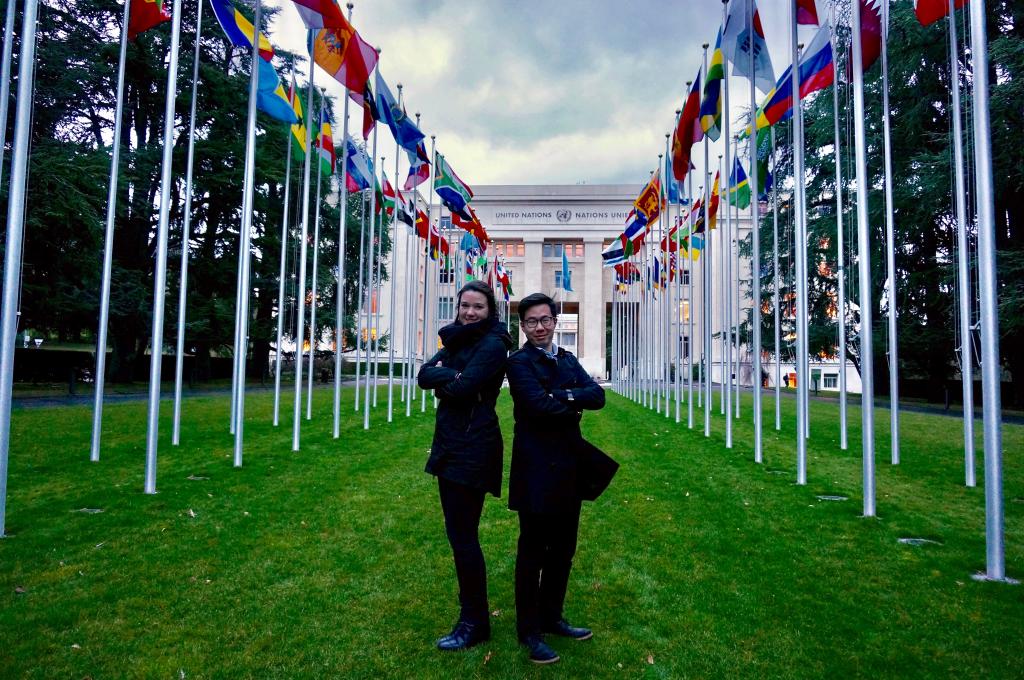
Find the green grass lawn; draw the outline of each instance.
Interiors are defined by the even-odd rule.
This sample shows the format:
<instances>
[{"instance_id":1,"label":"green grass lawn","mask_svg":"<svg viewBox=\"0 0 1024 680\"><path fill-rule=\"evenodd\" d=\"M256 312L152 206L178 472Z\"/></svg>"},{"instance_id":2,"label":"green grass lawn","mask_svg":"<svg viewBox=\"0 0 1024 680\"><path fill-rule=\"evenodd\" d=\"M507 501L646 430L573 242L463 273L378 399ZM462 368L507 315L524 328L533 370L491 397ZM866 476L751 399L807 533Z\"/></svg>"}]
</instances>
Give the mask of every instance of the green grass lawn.
<instances>
[{"instance_id":1,"label":"green grass lawn","mask_svg":"<svg viewBox=\"0 0 1024 680\"><path fill-rule=\"evenodd\" d=\"M711 439L674 422L612 394L605 411L585 416L584 433L623 464L607 494L584 509L580 542L565 612L570 622L594 627L596 637L586 642L553 641L563 661L547 669L534 668L514 639L513 575L517 519L503 500L487 500L481 528L494 622L493 641L465 653L442 654L432 646L457 617L455 577L432 477L422 473L433 425L433 411L384 423L385 395L366 433L345 394L343 438L331 439L331 390L318 390L313 422L304 423L303 449L291 453L290 396L280 429L270 427L271 392L261 392L248 400L245 467L232 469L225 396L192 398L185 402L182 447L170 447L170 402L164 404L157 496L143 495L145 402L107 405L102 462L89 463L89 407L24 409L13 414L7 538L0 542L0 664L3 677L293 678L632 677L1020 677L1024 672L1024 586L974 582L970 575L984 569L984 490L964 488L959 419L911 413L903 415L902 465L888 465L888 412L878 412L878 519L861 519L859 409L851 409L850 451L839 451L837 405L813 401L808 486L795 486L793 400L785 400L785 429L774 432L771 399L765 399L765 465L752 463L749 394L732 451L723 448L723 418L715 412ZM1010 576L1024 577L1024 426L1004 427L1007 570ZM511 402L505 391L499 403L507 454L511 448ZM924 537L938 542L918 547L900 545L899 537ZM846 502L819 501L824 493L850 496Z\"/></svg>"}]
</instances>

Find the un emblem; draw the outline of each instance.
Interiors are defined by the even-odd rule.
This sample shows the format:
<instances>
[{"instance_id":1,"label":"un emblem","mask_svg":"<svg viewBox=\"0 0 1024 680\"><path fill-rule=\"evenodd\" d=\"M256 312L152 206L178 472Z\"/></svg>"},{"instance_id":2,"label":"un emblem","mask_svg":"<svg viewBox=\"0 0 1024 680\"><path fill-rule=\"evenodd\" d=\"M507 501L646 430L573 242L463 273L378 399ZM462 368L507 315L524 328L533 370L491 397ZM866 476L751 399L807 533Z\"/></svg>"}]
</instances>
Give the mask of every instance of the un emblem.
<instances>
[{"instance_id":1,"label":"un emblem","mask_svg":"<svg viewBox=\"0 0 1024 680\"><path fill-rule=\"evenodd\" d=\"M561 209L556 212L556 216L557 220L561 223L566 223L570 221L572 214L571 210L565 209Z\"/></svg>"}]
</instances>

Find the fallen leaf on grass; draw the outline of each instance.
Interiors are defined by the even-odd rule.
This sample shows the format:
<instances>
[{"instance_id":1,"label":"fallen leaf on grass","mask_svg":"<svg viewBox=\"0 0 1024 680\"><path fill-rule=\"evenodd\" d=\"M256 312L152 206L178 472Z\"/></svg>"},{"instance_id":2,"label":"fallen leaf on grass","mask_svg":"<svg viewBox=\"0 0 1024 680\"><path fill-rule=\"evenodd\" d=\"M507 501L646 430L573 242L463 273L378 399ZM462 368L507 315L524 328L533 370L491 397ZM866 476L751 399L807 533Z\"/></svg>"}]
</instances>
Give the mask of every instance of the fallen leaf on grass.
<instances>
[{"instance_id":1,"label":"fallen leaf on grass","mask_svg":"<svg viewBox=\"0 0 1024 680\"><path fill-rule=\"evenodd\" d=\"M497 609L490 613L492 617L497 618L501 616L503 610Z\"/></svg>"},{"instance_id":2,"label":"fallen leaf on grass","mask_svg":"<svg viewBox=\"0 0 1024 680\"><path fill-rule=\"evenodd\" d=\"M79 512L85 514L96 514L103 513L105 510L98 508L90 508L84 507L74 512Z\"/></svg>"},{"instance_id":3,"label":"fallen leaf on grass","mask_svg":"<svg viewBox=\"0 0 1024 680\"><path fill-rule=\"evenodd\" d=\"M196 514L193 509L190 508L188 511L189 516L193 518L197 517L196 516Z\"/></svg>"},{"instance_id":4,"label":"fallen leaf on grass","mask_svg":"<svg viewBox=\"0 0 1024 680\"><path fill-rule=\"evenodd\" d=\"M596 590L600 590L602 587L602 583L598 582L595 582L593 585L593 589Z\"/></svg>"},{"instance_id":5,"label":"fallen leaf on grass","mask_svg":"<svg viewBox=\"0 0 1024 680\"><path fill-rule=\"evenodd\" d=\"M654 658L652 654L648 654L646 658L646 662L650 665L654 665Z\"/></svg>"},{"instance_id":6,"label":"fallen leaf on grass","mask_svg":"<svg viewBox=\"0 0 1024 680\"><path fill-rule=\"evenodd\" d=\"M77 643L75 643L71 645L72 650L73 649L81 649L81 646Z\"/></svg>"},{"instance_id":7,"label":"fallen leaf on grass","mask_svg":"<svg viewBox=\"0 0 1024 680\"><path fill-rule=\"evenodd\" d=\"M623 665L620 661L618 664L617 662L617 667L621 669L622 667L623 669Z\"/></svg>"},{"instance_id":8,"label":"fallen leaf on grass","mask_svg":"<svg viewBox=\"0 0 1024 680\"><path fill-rule=\"evenodd\" d=\"M97 549L105 545L105 542L101 542L101 543L95 545L95 549L96 547Z\"/></svg>"},{"instance_id":9,"label":"fallen leaf on grass","mask_svg":"<svg viewBox=\"0 0 1024 680\"><path fill-rule=\"evenodd\" d=\"M16 586L14 590L15 594L25 594L27 591L26 587L20 586Z\"/></svg>"},{"instance_id":10,"label":"fallen leaf on grass","mask_svg":"<svg viewBox=\"0 0 1024 680\"><path fill-rule=\"evenodd\" d=\"M493 656L493 652L492 651L488 651L485 656L483 662L485 665L490 661Z\"/></svg>"},{"instance_id":11,"label":"fallen leaf on grass","mask_svg":"<svg viewBox=\"0 0 1024 680\"><path fill-rule=\"evenodd\" d=\"M202 481L209 480L209 477L192 475L189 475L188 480L195 481Z\"/></svg>"}]
</instances>

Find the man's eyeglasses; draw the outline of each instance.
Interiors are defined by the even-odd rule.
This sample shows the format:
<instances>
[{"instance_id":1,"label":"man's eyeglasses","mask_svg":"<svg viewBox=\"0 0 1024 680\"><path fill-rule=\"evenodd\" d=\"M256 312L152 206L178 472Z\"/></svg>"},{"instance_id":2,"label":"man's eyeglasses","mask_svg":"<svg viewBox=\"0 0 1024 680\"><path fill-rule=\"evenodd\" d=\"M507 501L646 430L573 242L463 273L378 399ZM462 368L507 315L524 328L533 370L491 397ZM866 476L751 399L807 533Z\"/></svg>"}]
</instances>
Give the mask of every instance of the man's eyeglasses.
<instances>
[{"instance_id":1,"label":"man's eyeglasses","mask_svg":"<svg viewBox=\"0 0 1024 680\"><path fill-rule=\"evenodd\" d=\"M554 328L556 321L556 317L547 316L536 318L532 318L524 320L523 324L527 329L534 330L540 325L546 328Z\"/></svg>"}]
</instances>

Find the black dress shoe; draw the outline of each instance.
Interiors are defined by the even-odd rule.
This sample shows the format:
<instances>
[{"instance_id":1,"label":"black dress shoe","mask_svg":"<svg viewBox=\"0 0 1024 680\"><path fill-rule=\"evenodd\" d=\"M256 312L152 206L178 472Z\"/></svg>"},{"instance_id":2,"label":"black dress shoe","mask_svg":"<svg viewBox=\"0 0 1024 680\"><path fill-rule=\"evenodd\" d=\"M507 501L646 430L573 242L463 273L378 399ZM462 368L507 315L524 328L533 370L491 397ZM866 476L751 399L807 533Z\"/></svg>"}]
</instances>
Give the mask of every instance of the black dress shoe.
<instances>
[{"instance_id":1,"label":"black dress shoe","mask_svg":"<svg viewBox=\"0 0 1024 680\"><path fill-rule=\"evenodd\" d=\"M531 635L521 640L521 643L528 648L530 661L537 664L549 664L554 663L560 660L559 654L544 642L543 636L537 635Z\"/></svg>"},{"instance_id":2,"label":"black dress shoe","mask_svg":"<svg viewBox=\"0 0 1024 680\"><path fill-rule=\"evenodd\" d=\"M589 629L580 627L574 627L569 624L563 619L559 620L545 627L545 633L548 633L577 640L585 640L589 639L593 636L593 632Z\"/></svg>"},{"instance_id":3,"label":"black dress shoe","mask_svg":"<svg viewBox=\"0 0 1024 680\"><path fill-rule=\"evenodd\" d=\"M452 651L468 649L476 645L489 640L490 636L490 622L475 624L459 620L449 634L437 640L437 648L441 650Z\"/></svg>"}]
</instances>

